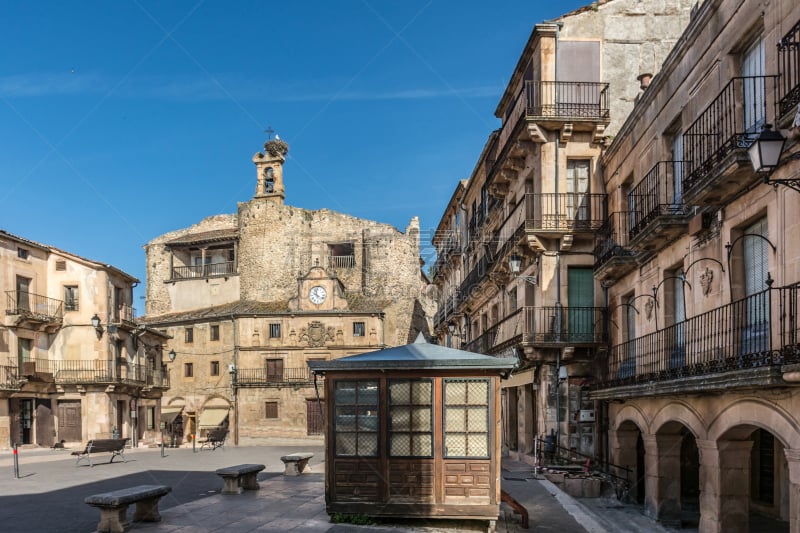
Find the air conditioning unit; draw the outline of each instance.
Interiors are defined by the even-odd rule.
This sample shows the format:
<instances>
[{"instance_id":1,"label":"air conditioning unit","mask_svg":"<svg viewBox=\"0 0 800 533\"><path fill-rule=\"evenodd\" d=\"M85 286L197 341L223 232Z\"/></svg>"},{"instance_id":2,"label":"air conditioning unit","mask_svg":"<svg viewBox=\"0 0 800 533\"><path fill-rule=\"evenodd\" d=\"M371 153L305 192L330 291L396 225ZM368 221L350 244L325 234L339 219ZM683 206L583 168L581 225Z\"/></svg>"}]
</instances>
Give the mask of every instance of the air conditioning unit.
<instances>
[{"instance_id":1,"label":"air conditioning unit","mask_svg":"<svg viewBox=\"0 0 800 533\"><path fill-rule=\"evenodd\" d=\"M579 410L579 422L595 422L595 410Z\"/></svg>"}]
</instances>

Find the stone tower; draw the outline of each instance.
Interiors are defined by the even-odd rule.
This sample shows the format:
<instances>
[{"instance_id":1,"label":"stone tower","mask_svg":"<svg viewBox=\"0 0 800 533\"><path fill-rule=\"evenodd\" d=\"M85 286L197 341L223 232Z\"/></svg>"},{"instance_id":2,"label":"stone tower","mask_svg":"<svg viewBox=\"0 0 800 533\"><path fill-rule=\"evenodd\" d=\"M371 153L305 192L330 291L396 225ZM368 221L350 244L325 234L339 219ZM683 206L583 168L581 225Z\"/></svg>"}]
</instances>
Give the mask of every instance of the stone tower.
<instances>
[{"instance_id":1,"label":"stone tower","mask_svg":"<svg viewBox=\"0 0 800 533\"><path fill-rule=\"evenodd\" d=\"M264 152L257 152L253 157L253 161L256 166L257 174L257 183L256 192L253 198L263 198L275 203L282 205L285 197L285 190L282 177L282 166L289 148L288 144L276 135L275 139L268 140L264 145Z\"/></svg>"}]
</instances>

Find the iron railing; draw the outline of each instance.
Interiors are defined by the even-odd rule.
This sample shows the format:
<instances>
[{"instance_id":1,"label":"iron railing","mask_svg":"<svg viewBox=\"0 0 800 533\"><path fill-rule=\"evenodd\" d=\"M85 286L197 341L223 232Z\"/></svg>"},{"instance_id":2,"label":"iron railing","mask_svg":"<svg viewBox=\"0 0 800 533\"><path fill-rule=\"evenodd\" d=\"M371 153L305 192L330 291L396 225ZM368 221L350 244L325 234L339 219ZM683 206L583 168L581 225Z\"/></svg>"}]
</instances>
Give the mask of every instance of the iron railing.
<instances>
[{"instance_id":1,"label":"iron railing","mask_svg":"<svg viewBox=\"0 0 800 533\"><path fill-rule=\"evenodd\" d=\"M632 222L629 236L634 237L655 220L664 216L671 217L686 216L689 212L689 207L682 202L682 180L686 161L662 161L657 163L631 191L628 198L628 204L632 214Z\"/></svg>"},{"instance_id":2,"label":"iron railing","mask_svg":"<svg viewBox=\"0 0 800 533\"><path fill-rule=\"evenodd\" d=\"M228 261L227 262L211 263L204 265L178 266L172 268L172 279L183 279L202 278L222 276L226 276L236 274L236 266L234 261Z\"/></svg>"},{"instance_id":3,"label":"iron railing","mask_svg":"<svg viewBox=\"0 0 800 533\"><path fill-rule=\"evenodd\" d=\"M778 67L780 76L778 84L778 116L781 117L795 110L800 101L800 22L799 20L778 43Z\"/></svg>"},{"instance_id":4,"label":"iron railing","mask_svg":"<svg viewBox=\"0 0 800 533\"><path fill-rule=\"evenodd\" d=\"M583 232L592 232L598 230L606 220L606 194L574 193L527 193L526 198L526 229L532 231Z\"/></svg>"},{"instance_id":5,"label":"iron railing","mask_svg":"<svg viewBox=\"0 0 800 533\"><path fill-rule=\"evenodd\" d=\"M527 98L527 117L540 118L604 119L608 119L610 115L609 108L608 83L592 82L526 81L525 87Z\"/></svg>"},{"instance_id":6,"label":"iron railing","mask_svg":"<svg viewBox=\"0 0 800 533\"><path fill-rule=\"evenodd\" d=\"M35 374L46 381L52 381L58 384L119 383L160 388L169 388L169 375L165 370L149 368L146 365L106 360L55 360L43 358L36 358L21 362L21 374Z\"/></svg>"},{"instance_id":7,"label":"iron railing","mask_svg":"<svg viewBox=\"0 0 800 533\"><path fill-rule=\"evenodd\" d=\"M688 128L684 135L684 159L686 160L683 190L688 192L694 188L705 186L704 181L725 158L734 151L747 149L760 132L767 119L767 92L768 81L773 81L776 76L750 76L732 78L719 94Z\"/></svg>"},{"instance_id":8,"label":"iron railing","mask_svg":"<svg viewBox=\"0 0 800 533\"><path fill-rule=\"evenodd\" d=\"M236 370L234 381L235 386L276 386L284 384L310 384L314 382L314 377L309 367L291 368L283 368L282 371L276 371L263 367L261 368L241 368Z\"/></svg>"},{"instance_id":9,"label":"iron railing","mask_svg":"<svg viewBox=\"0 0 800 533\"><path fill-rule=\"evenodd\" d=\"M577 344L599 344L607 342L607 330L606 326L607 312L607 307L579 307L548 306L544 307L523 307L525 329L523 337L523 342L534 344L572 345Z\"/></svg>"},{"instance_id":10,"label":"iron railing","mask_svg":"<svg viewBox=\"0 0 800 533\"><path fill-rule=\"evenodd\" d=\"M518 309L487 329L486 331L462 347L463 350L484 354L492 354L504 348L509 344L514 342L520 339L523 333L524 325L522 309Z\"/></svg>"},{"instance_id":11,"label":"iron railing","mask_svg":"<svg viewBox=\"0 0 800 533\"><path fill-rule=\"evenodd\" d=\"M19 374L18 367L14 365L0 365L0 390L16 390L20 388Z\"/></svg>"},{"instance_id":12,"label":"iron railing","mask_svg":"<svg viewBox=\"0 0 800 533\"><path fill-rule=\"evenodd\" d=\"M467 275L464 280L460 285L458 291L462 297L462 300L470 297L472 293L481 283L485 279L489 266L489 261L487 256L483 255L478 261L477 263Z\"/></svg>"},{"instance_id":13,"label":"iron railing","mask_svg":"<svg viewBox=\"0 0 800 533\"><path fill-rule=\"evenodd\" d=\"M441 301L434 318L434 328L438 327L443 322L448 319L449 316L456 311L461 301L459 295L455 293Z\"/></svg>"},{"instance_id":14,"label":"iron railing","mask_svg":"<svg viewBox=\"0 0 800 533\"><path fill-rule=\"evenodd\" d=\"M595 258L594 268L597 269L602 267L616 258L630 258L635 256L636 252L630 248L629 244L630 230L630 224L633 217L630 212L614 212L609 217L604 224L596 234L593 254Z\"/></svg>"},{"instance_id":15,"label":"iron railing","mask_svg":"<svg viewBox=\"0 0 800 533\"><path fill-rule=\"evenodd\" d=\"M800 362L800 315L797 308L800 303L800 285L772 288L720 307L666 328L612 347L597 389L621 385L673 380L689 376L699 376Z\"/></svg>"},{"instance_id":16,"label":"iron railing","mask_svg":"<svg viewBox=\"0 0 800 533\"><path fill-rule=\"evenodd\" d=\"M6 315L19 315L29 319L38 320L46 322L60 322L63 317L63 301L24 291L6 291L7 298Z\"/></svg>"},{"instance_id":17,"label":"iron railing","mask_svg":"<svg viewBox=\"0 0 800 533\"><path fill-rule=\"evenodd\" d=\"M119 304L113 315L111 319L112 324L135 324L136 316L136 310L132 306L125 304Z\"/></svg>"},{"instance_id":18,"label":"iron railing","mask_svg":"<svg viewBox=\"0 0 800 533\"><path fill-rule=\"evenodd\" d=\"M350 269L356 267L356 260L354 255L345 255L341 256L329 256L329 265L331 268L342 269Z\"/></svg>"}]
</instances>

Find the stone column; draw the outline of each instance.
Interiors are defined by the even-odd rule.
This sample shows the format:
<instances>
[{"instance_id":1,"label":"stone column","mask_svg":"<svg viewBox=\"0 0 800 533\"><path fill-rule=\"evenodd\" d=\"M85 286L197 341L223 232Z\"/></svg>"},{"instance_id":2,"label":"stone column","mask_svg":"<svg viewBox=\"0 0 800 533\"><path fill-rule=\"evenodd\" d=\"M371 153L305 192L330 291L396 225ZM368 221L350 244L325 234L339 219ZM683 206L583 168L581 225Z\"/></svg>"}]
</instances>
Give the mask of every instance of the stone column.
<instances>
[{"instance_id":1,"label":"stone column","mask_svg":"<svg viewBox=\"0 0 800 533\"><path fill-rule=\"evenodd\" d=\"M639 472L636 470L637 464L637 442L640 431L634 428L633 430L618 430L609 432L609 440L610 462L614 464L628 468L631 472L629 480L631 484L630 497L635 501L638 496L636 492L637 485L636 480L644 476L644 472ZM625 472L613 472L618 475L625 476Z\"/></svg>"},{"instance_id":2,"label":"stone column","mask_svg":"<svg viewBox=\"0 0 800 533\"><path fill-rule=\"evenodd\" d=\"M753 441L715 441L696 440L700 458L700 509L701 513L699 531L711 533L747 533L749 529L750 471L750 453Z\"/></svg>"},{"instance_id":3,"label":"stone column","mask_svg":"<svg viewBox=\"0 0 800 533\"><path fill-rule=\"evenodd\" d=\"M787 449L784 451L788 463L790 488L789 486L789 498L790 502L789 517L790 533L800 533L800 449Z\"/></svg>"},{"instance_id":4,"label":"stone column","mask_svg":"<svg viewBox=\"0 0 800 533\"><path fill-rule=\"evenodd\" d=\"M680 460L681 444L683 439L682 435L647 435L643 437L645 449L645 484L646 488L645 503L645 513L649 516L668 526L679 526L681 510L680 493L680 473L681 467Z\"/></svg>"}]
</instances>

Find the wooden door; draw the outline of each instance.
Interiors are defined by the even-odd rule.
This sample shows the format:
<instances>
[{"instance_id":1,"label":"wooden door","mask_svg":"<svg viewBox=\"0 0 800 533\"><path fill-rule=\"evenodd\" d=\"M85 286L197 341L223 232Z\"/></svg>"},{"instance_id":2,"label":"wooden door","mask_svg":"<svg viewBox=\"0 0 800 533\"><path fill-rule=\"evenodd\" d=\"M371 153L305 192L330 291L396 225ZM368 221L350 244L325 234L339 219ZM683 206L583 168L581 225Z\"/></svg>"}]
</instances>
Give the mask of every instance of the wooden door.
<instances>
[{"instance_id":1,"label":"wooden door","mask_svg":"<svg viewBox=\"0 0 800 533\"><path fill-rule=\"evenodd\" d=\"M574 267L568 269L568 303L567 328L569 342L588 343L593 342L594 338L594 281L592 268L582 268ZM596 327L602 327L601 323Z\"/></svg>"},{"instance_id":2,"label":"wooden door","mask_svg":"<svg viewBox=\"0 0 800 533\"><path fill-rule=\"evenodd\" d=\"M82 438L81 411L81 403L79 399L75 401L58 401L58 439L70 442L80 442Z\"/></svg>"},{"instance_id":3,"label":"wooden door","mask_svg":"<svg viewBox=\"0 0 800 533\"><path fill-rule=\"evenodd\" d=\"M318 404L316 399L307 399L307 435L321 435L323 432L323 425L322 412L319 404Z\"/></svg>"},{"instance_id":4,"label":"wooden door","mask_svg":"<svg viewBox=\"0 0 800 533\"><path fill-rule=\"evenodd\" d=\"M55 444L55 430L51 402L49 399L36 399L35 436L36 444L40 446L45 446L49 447Z\"/></svg>"}]
</instances>

